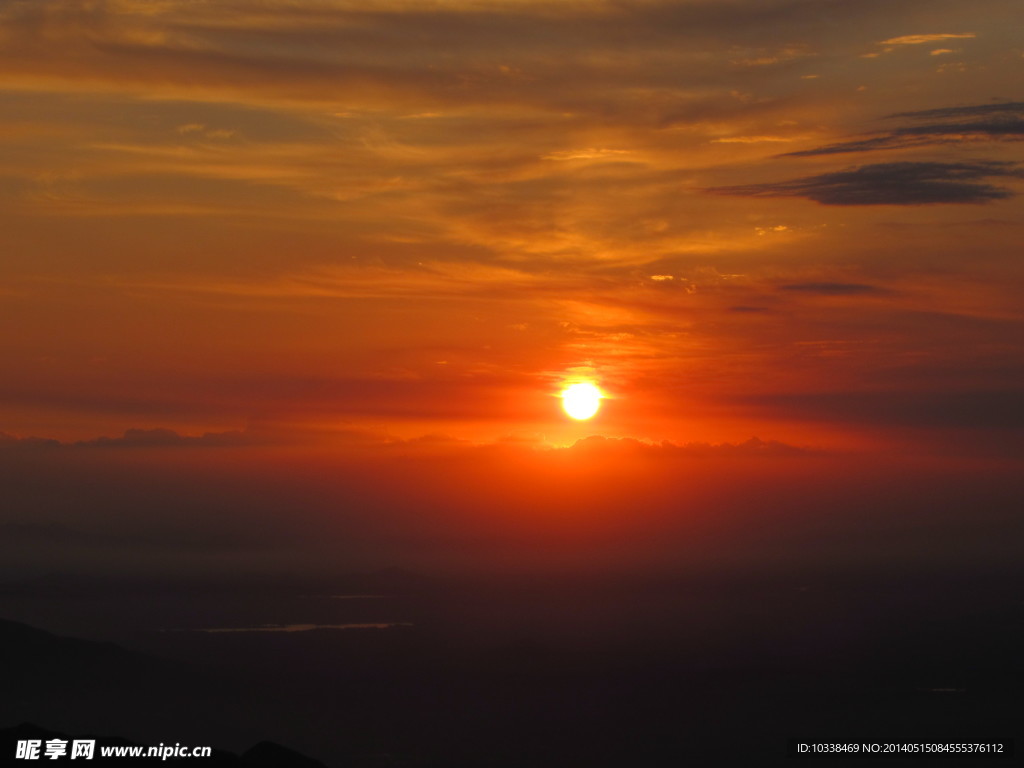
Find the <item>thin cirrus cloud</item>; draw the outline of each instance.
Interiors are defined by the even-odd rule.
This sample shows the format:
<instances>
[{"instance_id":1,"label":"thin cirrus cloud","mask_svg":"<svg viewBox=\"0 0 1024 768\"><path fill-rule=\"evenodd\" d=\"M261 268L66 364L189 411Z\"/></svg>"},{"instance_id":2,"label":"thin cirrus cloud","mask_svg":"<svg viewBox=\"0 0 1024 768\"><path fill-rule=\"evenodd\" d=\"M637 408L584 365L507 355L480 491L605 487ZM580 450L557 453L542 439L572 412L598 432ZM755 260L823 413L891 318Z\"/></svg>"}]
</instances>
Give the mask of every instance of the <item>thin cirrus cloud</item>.
<instances>
[{"instance_id":1,"label":"thin cirrus cloud","mask_svg":"<svg viewBox=\"0 0 1024 768\"><path fill-rule=\"evenodd\" d=\"M749 398L747 402L757 406L784 410L794 417L808 419L826 418L839 421L895 425L906 427L936 429L944 428L997 430L1001 432L1019 431L1024 424L1024 393L1019 389L988 389L951 392L828 392L792 394L765 394ZM1023 445L1018 438L1018 448Z\"/></svg>"},{"instance_id":2,"label":"thin cirrus cloud","mask_svg":"<svg viewBox=\"0 0 1024 768\"><path fill-rule=\"evenodd\" d=\"M1008 198L1014 195L1013 190L984 181L990 178L1023 178L1024 173L1012 163L995 161L957 162L902 162L874 164L777 182L719 187L709 190L719 194L749 197L803 197L827 206L958 204L985 203Z\"/></svg>"},{"instance_id":3,"label":"thin cirrus cloud","mask_svg":"<svg viewBox=\"0 0 1024 768\"><path fill-rule=\"evenodd\" d=\"M977 37L975 33L937 33L933 34L914 34L895 37L882 41L880 45L918 45L928 43L939 42L951 39L969 39Z\"/></svg>"},{"instance_id":4,"label":"thin cirrus cloud","mask_svg":"<svg viewBox=\"0 0 1024 768\"><path fill-rule=\"evenodd\" d=\"M149 429L129 428L119 437L100 437L90 440L65 443L53 439L34 437L20 437L0 432L0 450L17 451L65 448L143 448L196 447L233 447L256 444L251 435L237 431L214 433L209 432L199 436L182 435L173 430L162 428Z\"/></svg>"},{"instance_id":5,"label":"thin cirrus cloud","mask_svg":"<svg viewBox=\"0 0 1024 768\"><path fill-rule=\"evenodd\" d=\"M970 32L966 33L933 33L900 35L883 40L876 43L882 50L861 54L861 58L872 59L908 47L939 43L943 43L950 40L973 39L977 37L977 33ZM931 55L954 52L946 49L931 51Z\"/></svg>"},{"instance_id":6,"label":"thin cirrus cloud","mask_svg":"<svg viewBox=\"0 0 1024 768\"><path fill-rule=\"evenodd\" d=\"M140 4L97 2L84 9L70 2L12 3L0 19L17 44L3 55L6 82L81 89L87 76L88 87L120 90L146 87L163 96L211 94L249 101L323 102L389 109L402 102L434 109L446 104L531 102L543 106L563 99L561 92L570 82L576 109L588 102L607 104L609 93L606 83L598 90L585 84L602 82L606 66L585 51L606 48L610 31L624 28L653 47L669 47L663 27L669 23L677 36L700 39L701 33L717 36L737 23L736 15L703 5L671 12L661 7L628 13L614 5L568 3L554 11L548 3L512 3L485 7L471 3L451 3L420 10L401 4L377 4L373 10L347 3L323 3L312 9L281 2L263 3L257 10L250 4L165 3L147 7ZM632 67L620 73L626 87L648 76ZM514 51L497 60L493 53L514 44ZM777 8L768 21L785 23ZM578 41L566 51L566 39ZM557 56L557 69L549 64Z\"/></svg>"},{"instance_id":7,"label":"thin cirrus cloud","mask_svg":"<svg viewBox=\"0 0 1024 768\"><path fill-rule=\"evenodd\" d=\"M782 285L778 288L784 291L832 296L876 294L885 293L883 289L870 285L854 283L826 282L808 282Z\"/></svg>"}]
</instances>

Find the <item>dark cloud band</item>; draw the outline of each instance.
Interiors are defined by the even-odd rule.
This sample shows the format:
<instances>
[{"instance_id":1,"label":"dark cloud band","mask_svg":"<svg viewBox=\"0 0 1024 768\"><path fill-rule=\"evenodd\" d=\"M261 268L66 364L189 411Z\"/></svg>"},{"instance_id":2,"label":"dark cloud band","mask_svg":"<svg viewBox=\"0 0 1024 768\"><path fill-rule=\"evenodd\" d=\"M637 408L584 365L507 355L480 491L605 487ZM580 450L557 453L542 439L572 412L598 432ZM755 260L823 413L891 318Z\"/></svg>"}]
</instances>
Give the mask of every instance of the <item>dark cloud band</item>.
<instances>
[{"instance_id":1,"label":"dark cloud band","mask_svg":"<svg viewBox=\"0 0 1024 768\"><path fill-rule=\"evenodd\" d=\"M867 137L784 154L783 156L801 157L873 151L942 144L984 141L1018 141L1024 139L1024 102L1008 102L997 104L947 108L894 114L887 117L908 119L912 121L929 121L922 124L907 125Z\"/></svg>"},{"instance_id":2,"label":"dark cloud band","mask_svg":"<svg viewBox=\"0 0 1024 768\"><path fill-rule=\"evenodd\" d=\"M713 188L709 191L720 194L751 197L802 197L827 205L902 205L983 203L1009 198L1014 194L1010 189L985 182L989 178L1020 178L1022 173L1014 164L994 161L982 161L971 163L910 162L875 164L778 182Z\"/></svg>"}]
</instances>

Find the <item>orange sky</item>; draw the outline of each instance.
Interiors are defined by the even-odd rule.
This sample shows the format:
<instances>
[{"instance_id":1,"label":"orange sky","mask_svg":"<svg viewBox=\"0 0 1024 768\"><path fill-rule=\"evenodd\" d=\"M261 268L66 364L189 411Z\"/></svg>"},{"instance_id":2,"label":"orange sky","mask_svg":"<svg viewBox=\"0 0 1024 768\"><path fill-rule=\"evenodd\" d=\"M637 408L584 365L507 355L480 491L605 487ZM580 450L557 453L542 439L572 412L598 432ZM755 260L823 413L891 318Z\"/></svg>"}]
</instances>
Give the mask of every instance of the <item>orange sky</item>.
<instances>
[{"instance_id":1,"label":"orange sky","mask_svg":"<svg viewBox=\"0 0 1024 768\"><path fill-rule=\"evenodd\" d=\"M13 0L0 5L0 355L0 429L8 446L114 438L122 457L158 446L261 445L360 462L389 449L433 456L457 446L538 451L594 435L670 445L660 450L756 451L755 435L773 450L1020 460L1024 408L1022 340L1024 69L1020 0L634 2L502 0L360 1ZM608 395L596 419L578 424L565 417L556 398L567 379L597 382Z\"/></svg>"},{"instance_id":2,"label":"orange sky","mask_svg":"<svg viewBox=\"0 0 1024 768\"><path fill-rule=\"evenodd\" d=\"M1024 51L1012 31L1021 18L1016 2L640 2L202 2L110 0L103 2L9 2L1 10L0 127L4 310L0 423L8 434L82 439L162 426L186 434L243 429L363 429L408 438L433 432L487 443L509 434L538 435L558 445L591 432L644 439L743 441L752 435L833 446L892 428L998 427L988 394L1020 413L1021 152ZM613 396L588 430L567 422L553 396L572 373L590 375Z\"/></svg>"}]
</instances>

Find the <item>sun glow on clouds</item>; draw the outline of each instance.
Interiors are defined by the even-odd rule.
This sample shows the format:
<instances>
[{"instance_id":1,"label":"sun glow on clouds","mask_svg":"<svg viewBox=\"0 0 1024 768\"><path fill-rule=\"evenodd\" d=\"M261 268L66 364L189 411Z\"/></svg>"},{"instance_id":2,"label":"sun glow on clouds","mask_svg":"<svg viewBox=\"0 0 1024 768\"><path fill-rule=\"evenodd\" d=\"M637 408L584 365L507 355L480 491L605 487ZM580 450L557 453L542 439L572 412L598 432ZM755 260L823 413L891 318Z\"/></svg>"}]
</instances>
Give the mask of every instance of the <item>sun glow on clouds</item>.
<instances>
[{"instance_id":1,"label":"sun glow on clouds","mask_svg":"<svg viewBox=\"0 0 1024 768\"><path fill-rule=\"evenodd\" d=\"M882 41L882 45L916 45L950 39L966 39L975 38L977 34L971 33L943 33L939 34L924 34L908 35L892 38Z\"/></svg>"}]
</instances>

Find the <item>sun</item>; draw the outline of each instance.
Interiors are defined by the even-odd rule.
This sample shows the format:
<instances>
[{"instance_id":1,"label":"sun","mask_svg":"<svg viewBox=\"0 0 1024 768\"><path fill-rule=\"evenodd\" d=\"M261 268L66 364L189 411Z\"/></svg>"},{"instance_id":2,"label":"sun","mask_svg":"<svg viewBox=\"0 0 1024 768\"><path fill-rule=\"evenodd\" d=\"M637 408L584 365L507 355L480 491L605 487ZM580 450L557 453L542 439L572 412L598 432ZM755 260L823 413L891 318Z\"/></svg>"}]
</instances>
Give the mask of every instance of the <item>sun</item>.
<instances>
[{"instance_id":1,"label":"sun","mask_svg":"<svg viewBox=\"0 0 1024 768\"><path fill-rule=\"evenodd\" d=\"M593 383L583 382L568 386L561 394L564 409L571 418L578 420L585 420L591 418L598 411L603 394Z\"/></svg>"}]
</instances>

